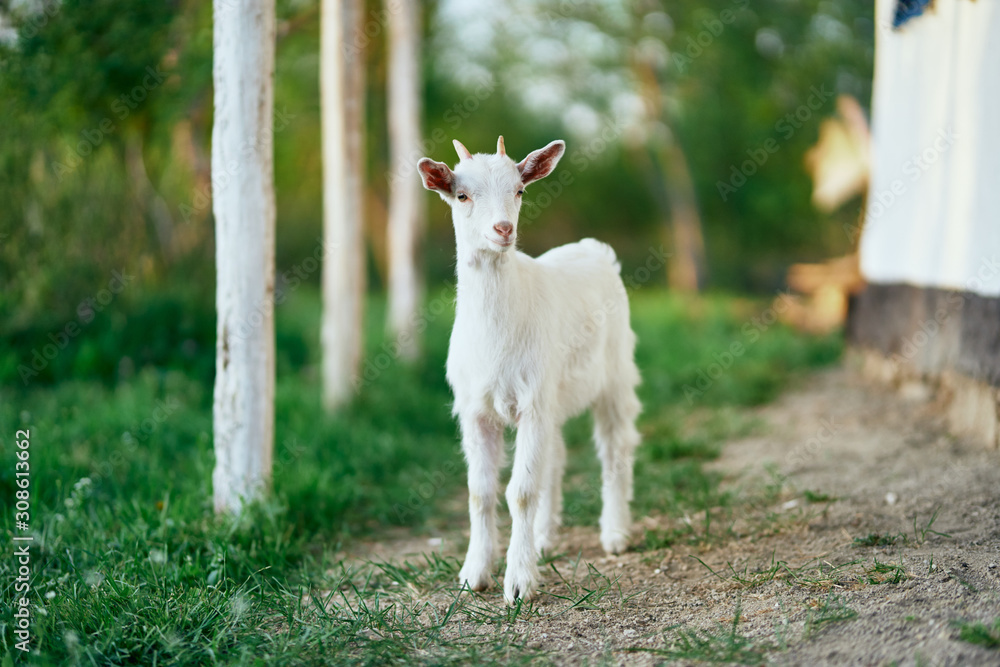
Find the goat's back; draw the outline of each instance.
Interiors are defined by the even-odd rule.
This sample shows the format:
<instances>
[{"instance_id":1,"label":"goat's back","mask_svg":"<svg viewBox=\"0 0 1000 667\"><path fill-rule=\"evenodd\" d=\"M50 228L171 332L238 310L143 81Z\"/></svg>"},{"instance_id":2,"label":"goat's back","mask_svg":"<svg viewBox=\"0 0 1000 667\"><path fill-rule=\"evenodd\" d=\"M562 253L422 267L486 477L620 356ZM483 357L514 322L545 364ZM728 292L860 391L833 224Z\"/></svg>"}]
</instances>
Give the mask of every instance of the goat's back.
<instances>
[{"instance_id":1,"label":"goat's back","mask_svg":"<svg viewBox=\"0 0 1000 667\"><path fill-rule=\"evenodd\" d=\"M556 268L564 269L599 270L609 269L617 276L620 272L620 266L614 249L607 244L592 238L586 238L576 242L559 246L548 251L538 257L537 262Z\"/></svg>"},{"instance_id":2,"label":"goat's back","mask_svg":"<svg viewBox=\"0 0 1000 667\"><path fill-rule=\"evenodd\" d=\"M549 370L558 376L559 393L565 418L571 416L586 408L617 376L626 375L630 384L634 366L632 359L635 339L629 324L628 296L620 275L620 265L613 249L609 245L590 238L554 248L538 257L537 262L549 272L546 284L549 295L545 317L550 323L557 319L559 324L550 330L554 337L553 346L559 353L552 356L558 360Z\"/></svg>"}]
</instances>

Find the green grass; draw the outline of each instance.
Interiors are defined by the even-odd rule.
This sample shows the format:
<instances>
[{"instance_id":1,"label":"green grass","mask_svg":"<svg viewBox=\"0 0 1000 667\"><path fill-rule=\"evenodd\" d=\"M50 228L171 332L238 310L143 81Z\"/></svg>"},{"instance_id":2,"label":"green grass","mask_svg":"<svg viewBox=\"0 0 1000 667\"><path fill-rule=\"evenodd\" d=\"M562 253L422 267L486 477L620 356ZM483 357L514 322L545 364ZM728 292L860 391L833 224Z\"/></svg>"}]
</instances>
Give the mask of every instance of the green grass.
<instances>
[{"instance_id":1,"label":"green grass","mask_svg":"<svg viewBox=\"0 0 1000 667\"><path fill-rule=\"evenodd\" d=\"M826 591L836 586L841 587L849 585L858 578L853 572L853 567L864 562L859 560L833 565L818 558L810 560L798 566L793 566L783 560L779 560L773 552L770 561L753 569L748 562L740 568L728 561L724 570L719 571L712 568L696 556L690 556L715 577L740 589L754 589L775 581L782 582L789 586Z\"/></svg>"},{"instance_id":2,"label":"green grass","mask_svg":"<svg viewBox=\"0 0 1000 667\"><path fill-rule=\"evenodd\" d=\"M750 639L740 633L738 627L741 616L741 606L738 601L730 623L708 631L682 628L674 628L672 636L667 637L667 647L662 649L653 649L648 651L669 661L684 660L713 663L753 665L763 664L766 653L781 647L773 643Z\"/></svg>"},{"instance_id":3,"label":"green grass","mask_svg":"<svg viewBox=\"0 0 1000 667\"><path fill-rule=\"evenodd\" d=\"M553 598L565 602L566 606L559 614L565 613L575 609L595 610L600 608L596 605L602 600L610 596L616 598L619 606L625 605L635 594L629 596L624 593L620 584L620 576L613 579L602 573L591 563L586 563L586 574L578 578L578 571L583 555L579 555L575 560L571 561L572 569L568 576L558 569L555 562L548 562L549 566L557 577L566 594L547 591L546 594Z\"/></svg>"},{"instance_id":4,"label":"green grass","mask_svg":"<svg viewBox=\"0 0 1000 667\"><path fill-rule=\"evenodd\" d=\"M860 579L860 582L875 585L879 585L884 584L895 585L905 581L908 577L904 567L902 565L879 561L876 556L871 565L864 568L864 572Z\"/></svg>"},{"instance_id":5,"label":"green grass","mask_svg":"<svg viewBox=\"0 0 1000 667\"><path fill-rule=\"evenodd\" d=\"M853 545L859 547L882 547L891 546L900 541L904 543L908 540L904 534L885 534L876 532L872 532L862 537L857 537L853 539Z\"/></svg>"},{"instance_id":6,"label":"green grass","mask_svg":"<svg viewBox=\"0 0 1000 667\"><path fill-rule=\"evenodd\" d=\"M806 489L803 493L803 497L807 502L812 504L825 503L831 503L837 501L837 497L821 492Z\"/></svg>"},{"instance_id":7,"label":"green grass","mask_svg":"<svg viewBox=\"0 0 1000 667\"><path fill-rule=\"evenodd\" d=\"M748 637L740 632L739 627L742 616L742 601L738 597L732 620L709 630L702 630L676 626L669 629L664 648L631 650L652 653L669 661L693 661L699 663L714 663L756 665L765 664L767 655L787 649L787 617L775 627L776 641ZM801 639L806 640L812 637L830 624L852 620L858 617L857 612L849 607L842 596L831 593L822 599L810 600L805 609Z\"/></svg>"},{"instance_id":8,"label":"green grass","mask_svg":"<svg viewBox=\"0 0 1000 667\"><path fill-rule=\"evenodd\" d=\"M737 589L750 590L775 582L782 582L789 586L824 591L870 585L897 585L910 577L902 565L881 561L876 557L869 563L863 560L854 560L835 565L817 558L794 567L772 554L769 562L756 567L746 563L740 566L727 562L725 568L714 569L697 556L690 556L713 576ZM976 592L974 587L959 578L959 582Z\"/></svg>"},{"instance_id":9,"label":"green grass","mask_svg":"<svg viewBox=\"0 0 1000 667\"><path fill-rule=\"evenodd\" d=\"M932 528L938 517L939 509L937 507L924 525L918 525L918 519L916 515L912 518L913 532L912 540L904 533L886 533L872 532L864 536L853 538L853 545L857 547L884 547L893 546L897 544L916 546L923 545L927 540L929 534L944 538L950 539L951 535L937 531Z\"/></svg>"},{"instance_id":10,"label":"green grass","mask_svg":"<svg viewBox=\"0 0 1000 667\"><path fill-rule=\"evenodd\" d=\"M996 650L1000 649L1000 618L996 618L992 623L957 621L953 622L953 626L959 629L959 639L966 642L979 645L987 648Z\"/></svg>"},{"instance_id":11,"label":"green grass","mask_svg":"<svg viewBox=\"0 0 1000 667\"><path fill-rule=\"evenodd\" d=\"M804 634L807 638L818 632L829 624L847 621L857 618L857 612L849 607L842 596L831 593L821 601L816 601L816 605L807 611Z\"/></svg>"},{"instance_id":12,"label":"green grass","mask_svg":"<svg viewBox=\"0 0 1000 667\"><path fill-rule=\"evenodd\" d=\"M497 592L459 598L456 559L440 557L401 563L348 563L341 555L361 538L377 540L391 530L426 536L466 525L461 499L465 475L443 370L452 315L449 306L429 322L425 357L414 365L391 362L375 373L346 409L326 416L319 403L318 295L303 286L277 309L279 340L274 487L272 497L238 519L214 517L211 508L211 386L202 357L172 364L171 348L135 356L135 373L87 372L122 367L102 342L87 364L60 357L67 374L24 388L16 378L0 389L0 430L9 441L16 429L31 428L33 560L30 599L34 608L32 642L39 664L110 664L155 663L296 665L332 661L361 664L525 664L547 658L511 629L536 612L532 603L508 610ZM637 356L643 375L643 441L636 468L636 515L700 516L695 532L715 532L714 519L732 499L718 488L719 476L704 469L725 439L757 428L740 410L770 399L797 374L837 359L841 344L836 337L810 338L774 324L751 342L743 326L767 304L721 296L690 300L649 289L633 294L633 321L640 340ZM566 481L566 523L595 525L599 511L599 471L587 417L568 423L565 436L572 453ZM563 579L552 595L565 608L585 608L599 601L628 604L615 580L595 571L567 573L564 559L546 564ZM734 342L744 342L746 351L694 399L684 390ZM367 358L376 362L386 350L382 336L384 302L372 299L367 314ZM0 558L0 618L11 619L15 561ZM0 476L0 502L8 510L15 490L13 454L5 447ZM448 610L391 594L398 588L455 596ZM15 634L0 620L0 653L10 652ZM81 348L108 325L96 322L79 336ZM0 531L13 534L13 512L2 512Z\"/></svg>"},{"instance_id":13,"label":"green grass","mask_svg":"<svg viewBox=\"0 0 1000 667\"><path fill-rule=\"evenodd\" d=\"M935 508L931 516L924 525L918 527L917 516L914 516L913 521L914 540L917 545L922 545L927 539L928 533L942 538L950 539L951 535L931 529L937 518L940 508Z\"/></svg>"}]
</instances>

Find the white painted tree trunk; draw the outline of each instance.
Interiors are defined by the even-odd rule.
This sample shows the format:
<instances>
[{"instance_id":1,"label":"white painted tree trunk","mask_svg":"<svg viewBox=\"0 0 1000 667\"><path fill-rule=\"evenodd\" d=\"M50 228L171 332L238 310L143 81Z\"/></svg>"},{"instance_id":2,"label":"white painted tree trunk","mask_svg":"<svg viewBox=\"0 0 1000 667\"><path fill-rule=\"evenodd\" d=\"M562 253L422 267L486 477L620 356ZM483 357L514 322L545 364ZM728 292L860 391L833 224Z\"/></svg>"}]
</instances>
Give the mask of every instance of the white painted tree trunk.
<instances>
[{"instance_id":1,"label":"white painted tree trunk","mask_svg":"<svg viewBox=\"0 0 1000 667\"><path fill-rule=\"evenodd\" d=\"M363 156L364 56L361 27L362 8L359 0L321 0L321 51L320 74L322 133L324 238L327 245L322 277L323 309L321 330L323 399L326 409L334 409L351 397L358 376L362 350L363 299L365 291L362 196Z\"/></svg>"},{"instance_id":2,"label":"white painted tree trunk","mask_svg":"<svg viewBox=\"0 0 1000 667\"><path fill-rule=\"evenodd\" d=\"M400 356L409 360L418 356L420 347L417 328L418 310L423 297L423 280L418 265L420 239L424 224L423 191L414 167L420 156L420 86L422 81L419 48L419 10L416 0L398 0L386 4L389 21L388 105L390 148L390 194L387 235L389 263L388 306L388 330L397 342Z\"/></svg>"},{"instance_id":3,"label":"white painted tree trunk","mask_svg":"<svg viewBox=\"0 0 1000 667\"><path fill-rule=\"evenodd\" d=\"M236 7L228 0L214 0L214 123L212 137L213 210L216 224L217 300L217 351L213 422L216 463L213 475L214 503L216 512L236 511L268 490L271 476L274 421L275 347L273 314L275 207L273 184L272 108L275 41L275 0L248 0Z\"/></svg>"}]
</instances>

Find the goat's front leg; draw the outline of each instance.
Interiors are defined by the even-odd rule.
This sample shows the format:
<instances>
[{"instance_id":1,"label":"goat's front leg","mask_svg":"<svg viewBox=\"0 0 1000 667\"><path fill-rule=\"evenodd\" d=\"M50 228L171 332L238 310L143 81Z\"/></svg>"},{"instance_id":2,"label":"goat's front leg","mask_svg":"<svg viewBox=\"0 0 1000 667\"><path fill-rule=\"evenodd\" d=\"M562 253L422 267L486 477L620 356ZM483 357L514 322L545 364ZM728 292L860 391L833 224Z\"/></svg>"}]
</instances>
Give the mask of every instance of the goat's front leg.
<instances>
[{"instance_id":1,"label":"goat's front leg","mask_svg":"<svg viewBox=\"0 0 1000 667\"><path fill-rule=\"evenodd\" d=\"M459 576L460 584L469 586L472 590L479 591L487 589L492 582L492 570L498 546L496 507L499 489L499 475L503 462L503 426L486 415L479 414L461 418L462 446L467 462L471 533L467 555Z\"/></svg>"},{"instance_id":2,"label":"goat's front leg","mask_svg":"<svg viewBox=\"0 0 1000 667\"><path fill-rule=\"evenodd\" d=\"M538 555L534 538L534 525L536 512L540 511L539 506L542 485L546 483L543 475L547 470L547 448L552 445L554 426L540 411L530 415L522 414L519 422L513 468L506 495L512 519L512 533L507 555L507 566L504 583L504 593L508 604L514 604L518 598L527 599L532 596L538 577L537 561Z\"/></svg>"}]
</instances>

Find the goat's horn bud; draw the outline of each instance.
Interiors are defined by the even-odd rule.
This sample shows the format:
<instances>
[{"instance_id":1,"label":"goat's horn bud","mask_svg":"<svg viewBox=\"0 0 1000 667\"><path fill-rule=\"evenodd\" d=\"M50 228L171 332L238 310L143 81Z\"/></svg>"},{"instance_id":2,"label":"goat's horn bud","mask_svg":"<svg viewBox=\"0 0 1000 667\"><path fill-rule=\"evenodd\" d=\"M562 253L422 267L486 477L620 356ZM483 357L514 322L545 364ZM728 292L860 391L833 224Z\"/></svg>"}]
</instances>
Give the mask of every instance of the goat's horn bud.
<instances>
[{"instance_id":1,"label":"goat's horn bud","mask_svg":"<svg viewBox=\"0 0 1000 667\"><path fill-rule=\"evenodd\" d=\"M456 139L457 140L453 140L453 144L461 160L472 159L472 155L468 149L460 142Z\"/></svg>"},{"instance_id":2,"label":"goat's horn bud","mask_svg":"<svg viewBox=\"0 0 1000 667\"><path fill-rule=\"evenodd\" d=\"M503 136L501 134L498 139L497 146L497 153L501 156L506 156Z\"/></svg>"}]
</instances>

